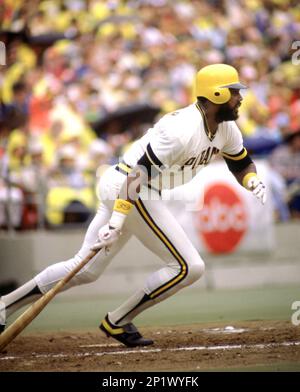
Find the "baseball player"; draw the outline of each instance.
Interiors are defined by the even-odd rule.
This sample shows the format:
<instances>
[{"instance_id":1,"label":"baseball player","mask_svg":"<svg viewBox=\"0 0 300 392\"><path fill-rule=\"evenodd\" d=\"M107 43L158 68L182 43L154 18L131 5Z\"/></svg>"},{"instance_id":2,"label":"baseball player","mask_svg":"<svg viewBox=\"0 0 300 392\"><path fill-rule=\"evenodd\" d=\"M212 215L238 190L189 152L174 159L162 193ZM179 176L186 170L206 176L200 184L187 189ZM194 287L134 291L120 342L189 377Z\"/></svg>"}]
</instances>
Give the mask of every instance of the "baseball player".
<instances>
[{"instance_id":1,"label":"baseball player","mask_svg":"<svg viewBox=\"0 0 300 392\"><path fill-rule=\"evenodd\" d=\"M101 178L99 186L101 202L98 210L86 233L81 249L73 258L50 266L21 287L9 294L1 297L0 305L2 310L0 324L4 330L6 318L22 306L32 302L49 290L82 260L92 249L101 251L67 284L66 288L95 281L112 259L130 239L133 234L148 248L160 257L164 264L161 269L148 276L143 287L132 295L129 299L116 309L108 313L100 324L100 328L108 336L112 337L130 347L151 345L153 341L142 336L132 322L136 316L146 309L173 295L181 289L197 281L204 274L204 262L183 230L160 197L161 190L153 186L156 179L172 168L179 174L191 172L193 177L202 167L207 165L217 155L222 155L229 168L239 183L250 191L264 204L266 200L266 191L264 185L257 175L255 166L243 145L241 133L235 122L242 99L240 89L246 88L239 80L238 72L231 66L224 64L213 64L203 68L197 73L195 89L197 101L187 107L163 116L146 134L134 143L125 154L119 164L108 169ZM191 179L189 174L181 177Z\"/></svg>"}]
</instances>

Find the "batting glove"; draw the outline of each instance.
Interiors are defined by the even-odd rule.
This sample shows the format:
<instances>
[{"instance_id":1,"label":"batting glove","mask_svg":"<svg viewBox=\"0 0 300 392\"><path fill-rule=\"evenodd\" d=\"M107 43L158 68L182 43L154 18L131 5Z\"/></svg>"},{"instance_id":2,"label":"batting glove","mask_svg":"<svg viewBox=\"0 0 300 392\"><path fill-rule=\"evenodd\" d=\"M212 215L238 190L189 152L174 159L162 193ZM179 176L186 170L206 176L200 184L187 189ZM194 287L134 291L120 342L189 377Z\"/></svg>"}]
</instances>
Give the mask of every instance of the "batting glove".
<instances>
[{"instance_id":1,"label":"batting glove","mask_svg":"<svg viewBox=\"0 0 300 392\"><path fill-rule=\"evenodd\" d=\"M246 188L252 192L252 194L256 196L258 200L260 200L263 205L265 204L267 198L266 189L266 188L262 181L255 175L250 177L246 184Z\"/></svg>"},{"instance_id":2,"label":"batting glove","mask_svg":"<svg viewBox=\"0 0 300 392\"><path fill-rule=\"evenodd\" d=\"M105 248L106 252L108 252L113 244L116 242L121 234L121 231L113 227L108 224L107 224L101 228L98 233L98 239L96 243L91 247L91 250L97 250L97 251L103 248Z\"/></svg>"}]
</instances>

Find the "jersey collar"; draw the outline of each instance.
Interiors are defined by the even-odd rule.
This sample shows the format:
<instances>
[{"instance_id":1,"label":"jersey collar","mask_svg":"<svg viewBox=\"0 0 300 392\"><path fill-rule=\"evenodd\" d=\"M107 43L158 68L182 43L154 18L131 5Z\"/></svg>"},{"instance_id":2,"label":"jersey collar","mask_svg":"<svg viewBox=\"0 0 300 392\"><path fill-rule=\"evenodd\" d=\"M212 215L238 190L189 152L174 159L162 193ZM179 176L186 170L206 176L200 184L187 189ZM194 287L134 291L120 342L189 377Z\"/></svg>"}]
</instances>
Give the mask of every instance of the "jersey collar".
<instances>
[{"instance_id":1,"label":"jersey collar","mask_svg":"<svg viewBox=\"0 0 300 392\"><path fill-rule=\"evenodd\" d=\"M210 132L205 113L202 107L196 102L196 104L195 102L196 107L201 114L203 121L204 125L204 129L207 136L210 141L213 141L217 133L213 134Z\"/></svg>"}]
</instances>

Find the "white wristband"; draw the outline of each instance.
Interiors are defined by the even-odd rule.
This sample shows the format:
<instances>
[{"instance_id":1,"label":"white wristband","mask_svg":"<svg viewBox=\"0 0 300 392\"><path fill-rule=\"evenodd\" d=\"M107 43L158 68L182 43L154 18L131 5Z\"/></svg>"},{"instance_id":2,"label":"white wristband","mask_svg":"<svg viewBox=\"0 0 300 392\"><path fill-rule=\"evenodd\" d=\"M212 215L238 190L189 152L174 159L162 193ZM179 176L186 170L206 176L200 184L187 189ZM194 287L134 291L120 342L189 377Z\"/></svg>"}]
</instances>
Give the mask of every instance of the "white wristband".
<instances>
[{"instance_id":1,"label":"white wristband","mask_svg":"<svg viewBox=\"0 0 300 392\"><path fill-rule=\"evenodd\" d=\"M113 211L113 212L109 221L109 224L110 226L119 230L122 228L127 215L126 215L122 213L117 211Z\"/></svg>"}]
</instances>

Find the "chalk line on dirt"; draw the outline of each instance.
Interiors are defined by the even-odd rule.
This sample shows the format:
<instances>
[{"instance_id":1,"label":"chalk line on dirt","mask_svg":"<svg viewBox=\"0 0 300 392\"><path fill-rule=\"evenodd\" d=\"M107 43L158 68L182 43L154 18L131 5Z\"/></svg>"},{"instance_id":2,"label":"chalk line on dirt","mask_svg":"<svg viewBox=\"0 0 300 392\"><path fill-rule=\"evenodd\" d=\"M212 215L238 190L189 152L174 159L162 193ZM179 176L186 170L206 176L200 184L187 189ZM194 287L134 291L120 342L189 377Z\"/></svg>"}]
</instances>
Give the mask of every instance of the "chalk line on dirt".
<instances>
[{"instance_id":1,"label":"chalk line on dirt","mask_svg":"<svg viewBox=\"0 0 300 392\"><path fill-rule=\"evenodd\" d=\"M203 351L208 350L212 351L217 350L250 349L260 349L281 347L296 346L300 346L300 341L295 341L293 342L287 342L259 344L247 344L229 345L207 346L192 346L172 348L139 349L125 349L121 351L116 351L77 353L63 354L65 353L49 354L39 354L33 353L29 355L8 356L0 357L0 361L8 360L23 359L28 359L32 360L44 358L69 358L73 357L77 358L86 357L97 357L115 355L143 354L150 353L170 352L189 351Z\"/></svg>"}]
</instances>

